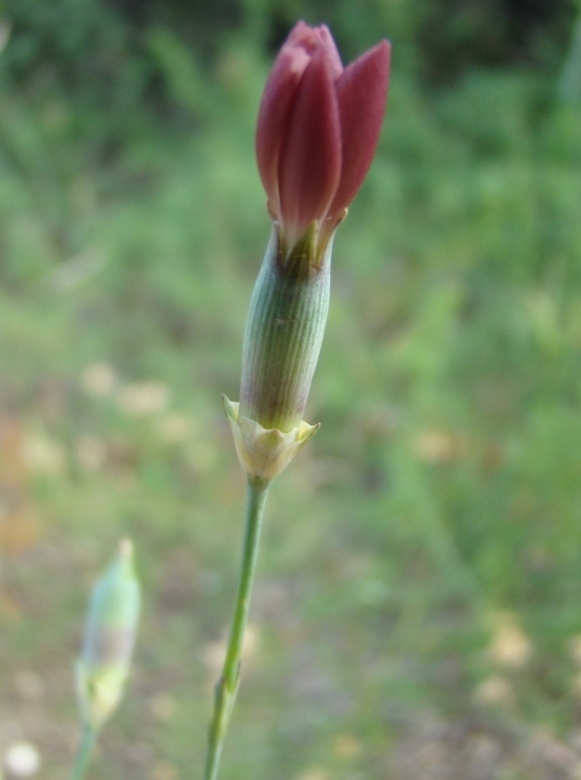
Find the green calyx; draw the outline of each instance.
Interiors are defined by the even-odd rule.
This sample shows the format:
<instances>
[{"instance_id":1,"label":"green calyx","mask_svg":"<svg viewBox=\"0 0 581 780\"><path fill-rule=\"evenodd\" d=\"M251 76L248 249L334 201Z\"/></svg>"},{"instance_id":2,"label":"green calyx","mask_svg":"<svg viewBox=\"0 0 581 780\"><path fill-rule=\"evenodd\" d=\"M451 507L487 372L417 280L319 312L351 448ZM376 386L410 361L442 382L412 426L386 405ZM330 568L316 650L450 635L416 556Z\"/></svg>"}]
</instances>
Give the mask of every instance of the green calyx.
<instances>
[{"instance_id":1,"label":"green calyx","mask_svg":"<svg viewBox=\"0 0 581 780\"><path fill-rule=\"evenodd\" d=\"M327 319L329 302L332 238L327 241L322 255L317 252L317 226L314 222L307 232L286 257L276 230L274 230L253 292L244 340L240 408L240 414L257 422L266 429L274 428L286 433L301 423L319 355Z\"/></svg>"}]
</instances>

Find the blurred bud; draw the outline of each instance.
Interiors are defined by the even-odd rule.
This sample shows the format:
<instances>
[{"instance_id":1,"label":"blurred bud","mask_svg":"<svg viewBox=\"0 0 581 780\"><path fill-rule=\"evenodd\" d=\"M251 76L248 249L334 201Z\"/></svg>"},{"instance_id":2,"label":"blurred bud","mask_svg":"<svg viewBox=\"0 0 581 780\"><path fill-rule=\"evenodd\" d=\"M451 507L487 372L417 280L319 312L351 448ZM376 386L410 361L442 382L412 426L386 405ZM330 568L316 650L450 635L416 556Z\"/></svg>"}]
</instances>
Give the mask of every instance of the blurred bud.
<instances>
[{"instance_id":1,"label":"blurred bud","mask_svg":"<svg viewBox=\"0 0 581 780\"><path fill-rule=\"evenodd\" d=\"M120 702L129 673L140 608L140 588L134 569L132 543L125 538L121 543L116 557L95 586L91 595L83 647L76 669L78 695L84 723L96 732L105 722Z\"/></svg>"}]
</instances>

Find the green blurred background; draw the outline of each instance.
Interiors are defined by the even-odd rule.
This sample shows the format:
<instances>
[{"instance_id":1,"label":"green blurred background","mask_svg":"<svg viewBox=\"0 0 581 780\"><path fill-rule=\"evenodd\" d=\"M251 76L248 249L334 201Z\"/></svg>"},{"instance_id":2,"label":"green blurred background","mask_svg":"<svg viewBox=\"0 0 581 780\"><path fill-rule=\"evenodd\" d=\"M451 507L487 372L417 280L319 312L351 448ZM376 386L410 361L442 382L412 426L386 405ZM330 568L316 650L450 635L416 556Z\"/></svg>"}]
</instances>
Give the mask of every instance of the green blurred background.
<instances>
[{"instance_id":1,"label":"green blurred background","mask_svg":"<svg viewBox=\"0 0 581 780\"><path fill-rule=\"evenodd\" d=\"M0 754L24 740L38 752L45 780L67 777L78 732L71 663L78 652L88 591L124 534L133 537L146 602L130 689L121 709L104 733L90 778L168 780L200 777L213 682L217 676L238 566L245 485L220 407L220 393L237 399L241 342L248 300L270 230L252 149L260 93L277 48L297 18L330 24L346 62L384 36L393 42L392 82L386 126L373 168L336 240L331 318L306 417L322 430L270 492L241 689L224 756L222 780L573 780L581 774L581 34L575 27L579 9L571 0L370 0L338 3L327 0L3 0L0 11Z\"/></svg>"}]
</instances>

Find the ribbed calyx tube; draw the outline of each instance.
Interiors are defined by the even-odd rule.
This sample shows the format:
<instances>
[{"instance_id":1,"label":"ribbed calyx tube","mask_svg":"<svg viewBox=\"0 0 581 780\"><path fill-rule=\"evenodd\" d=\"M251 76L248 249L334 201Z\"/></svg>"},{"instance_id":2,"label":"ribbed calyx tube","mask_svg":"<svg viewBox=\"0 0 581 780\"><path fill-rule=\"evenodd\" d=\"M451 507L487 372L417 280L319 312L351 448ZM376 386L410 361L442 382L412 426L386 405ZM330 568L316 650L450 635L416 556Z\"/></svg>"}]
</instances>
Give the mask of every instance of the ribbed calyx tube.
<instances>
[{"instance_id":1,"label":"ribbed calyx tube","mask_svg":"<svg viewBox=\"0 0 581 780\"><path fill-rule=\"evenodd\" d=\"M288 432L301 423L323 338L328 313L331 263L332 236L328 241L323 254L317 257L314 222L312 230L284 259L284 248L280 247L276 229L272 234L252 296L244 340L240 405L240 414L254 420L267 429L275 428L283 432Z\"/></svg>"}]
</instances>

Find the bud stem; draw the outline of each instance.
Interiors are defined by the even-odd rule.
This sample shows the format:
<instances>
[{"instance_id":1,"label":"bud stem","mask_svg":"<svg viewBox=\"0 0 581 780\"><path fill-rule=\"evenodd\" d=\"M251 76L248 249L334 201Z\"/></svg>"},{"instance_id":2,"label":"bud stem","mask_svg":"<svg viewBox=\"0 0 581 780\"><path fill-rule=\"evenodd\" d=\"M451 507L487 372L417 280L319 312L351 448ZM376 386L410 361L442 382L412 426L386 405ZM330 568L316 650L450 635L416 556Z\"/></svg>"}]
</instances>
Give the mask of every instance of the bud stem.
<instances>
[{"instance_id":1,"label":"bud stem","mask_svg":"<svg viewBox=\"0 0 581 780\"><path fill-rule=\"evenodd\" d=\"M254 480L248 482L247 495L246 521L241 568L230 630L230 634L222 673L215 686L214 708L210 723L204 780L216 780L227 728L239 685L242 648L249 610L251 593L259 545L259 539L265 505L269 486L268 482Z\"/></svg>"},{"instance_id":2,"label":"bud stem","mask_svg":"<svg viewBox=\"0 0 581 780\"><path fill-rule=\"evenodd\" d=\"M89 762L90 757L96 740L96 730L85 724L83 728L77 751L72 777L72 780L81 780L84 778Z\"/></svg>"}]
</instances>

